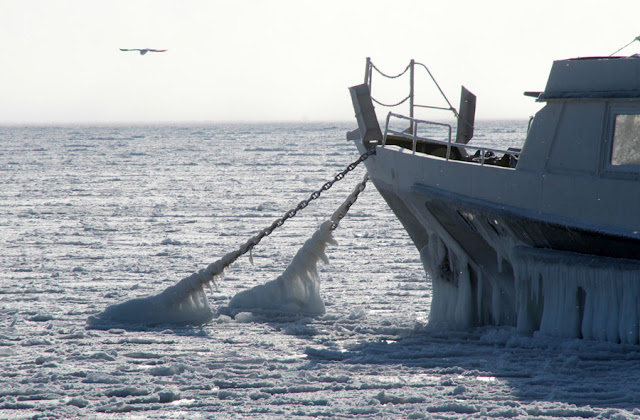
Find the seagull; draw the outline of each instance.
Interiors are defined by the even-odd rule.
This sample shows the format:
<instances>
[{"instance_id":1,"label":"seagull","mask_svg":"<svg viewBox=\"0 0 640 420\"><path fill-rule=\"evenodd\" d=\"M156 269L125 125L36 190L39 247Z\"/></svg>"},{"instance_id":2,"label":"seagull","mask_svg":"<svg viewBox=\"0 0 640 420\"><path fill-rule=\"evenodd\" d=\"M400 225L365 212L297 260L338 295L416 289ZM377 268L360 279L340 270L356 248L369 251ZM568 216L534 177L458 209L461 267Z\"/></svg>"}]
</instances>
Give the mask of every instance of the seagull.
<instances>
[{"instance_id":1,"label":"seagull","mask_svg":"<svg viewBox=\"0 0 640 420\"><path fill-rule=\"evenodd\" d=\"M120 48L121 51L139 51L140 55L144 55L148 52L163 52L167 51L166 49L162 50L151 49L147 48L141 49L126 49Z\"/></svg>"}]
</instances>

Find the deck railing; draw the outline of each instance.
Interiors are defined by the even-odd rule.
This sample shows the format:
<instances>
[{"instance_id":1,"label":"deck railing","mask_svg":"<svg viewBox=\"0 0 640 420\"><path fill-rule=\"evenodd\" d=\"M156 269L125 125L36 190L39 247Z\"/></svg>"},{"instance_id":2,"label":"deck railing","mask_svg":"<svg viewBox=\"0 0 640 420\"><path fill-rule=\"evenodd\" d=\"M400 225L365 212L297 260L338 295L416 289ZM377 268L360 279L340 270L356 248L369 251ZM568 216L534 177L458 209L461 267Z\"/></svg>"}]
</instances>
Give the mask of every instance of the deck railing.
<instances>
[{"instance_id":1,"label":"deck railing","mask_svg":"<svg viewBox=\"0 0 640 420\"><path fill-rule=\"evenodd\" d=\"M427 66L412 59L405 69L401 73L394 75L390 75L383 72L371 61L370 57L367 56L364 83L369 86L370 93L372 90L372 78L374 69L380 75L389 79L395 79L400 77L409 72L409 94L403 99L396 103L390 104L383 103L379 101L372 96L372 100L379 105L387 107L395 107L409 101L409 117L414 118L414 111L415 107L439 110L450 111L458 118L458 111L453 107ZM448 107L435 106L415 103L415 70L416 66L424 68L432 81L448 105Z\"/></svg>"},{"instance_id":2,"label":"deck railing","mask_svg":"<svg viewBox=\"0 0 640 420\"><path fill-rule=\"evenodd\" d=\"M394 113L388 113L381 147L386 147L388 134L407 139L412 141L412 153L415 154L417 149L417 144L421 142L426 143L441 145L446 147L446 152L445 159L450 161L452 149L456 147L465 151L469 149L479 153L477 159L464 160L467 161L484 165L489 156L503 155L508 154L516 158L520 156L520 151L515 149L507 150L493 148L482 146L477 146L452 142L452 126L449 124L417 119ZM421 125L439 128L443 128L446 132L446 139L444 140L418 135ZM401 131L395 130L390 127L391 118L395 118L408 121L410 122L410 129Z\"/></svg>"},{"instance_id":3,"label":"deck railing","mask_svg":"<svg viewBox=\"0 0 640 420\"><path fill-rule=\"evenodd\" d=\"M386 146L388 134L410 140L412 144L412 151L415 155L418 143L428 143L446 146L446 160L450 160L452 156L452 150L455 150L457 155L462 155L465 161L483 164L490 158L495 161L495 156L507 154L518 158L520 151L515 149L507 150L496 149L488 147L471 145L465 142L452 141L452 134L453 130L451 124L414 118L414 109L418 107L452 112L454 117L458 120L458 124L469 124L473 127L473 122L467 122L452 105L426 65L411 60L405 69L398 74L392 75L383 73L367 56L364 83L368 86L372 101L379 105L386 107L396 107L409 101L409 116L399 114L391 112L387 115L382 143L382 147ZM374 71L385 78L394 79L399 78L407 73L409 74L409 94L397 103L389 104L381 102L372 96L372 78ZM415 66L423 67L446 103L448 107L425 105L415 103ZM443 129L446 133L439 139L428 136L420 135L420 127ZM404 120L409 122L409 127L400 131L390 128L390 122L392 118ZM467 156L467 149L475 152L478 156Z\"/></svg>"}]
</instances>

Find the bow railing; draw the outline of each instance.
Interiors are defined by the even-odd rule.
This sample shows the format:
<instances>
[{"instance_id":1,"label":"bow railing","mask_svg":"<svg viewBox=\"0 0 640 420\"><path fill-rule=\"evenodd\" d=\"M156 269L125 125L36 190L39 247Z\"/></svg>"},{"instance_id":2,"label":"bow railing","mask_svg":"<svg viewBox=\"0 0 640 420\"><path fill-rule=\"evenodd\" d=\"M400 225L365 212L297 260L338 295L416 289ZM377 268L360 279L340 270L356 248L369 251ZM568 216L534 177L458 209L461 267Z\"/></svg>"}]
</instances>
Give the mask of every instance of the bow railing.
<instances>
[{"instance_id":1,"label":"bow railing","mask_svg":"<svg viewBox=\"0 0 640 420\"><path fill-rule=\"evenodd\" d=\"M513 168L520 154L520 150L511 148L506 150L481 146L477 146L466 144L460 144L452 141L452 128L450 124L417 119L390 112L387 116L382 143L383 149L387 144L389 136L394 136L396 141L400 138L411 141L411 149L414 155L420 143L426 143L445 147L446 151L443 157L447 160L454 159L483 165L487 163L496 164L501 159L505 159L502 165ZM397 130L393 128L392 119L397 119L411 122L410 128L405 130ZM470 155L468 151L474 152ZM456 150L456 154L451 153Z\"/></svg>"},{"instance_id":2,"label":"bow railing","mask_svg":"<svg viewBox=\"0 0 640 420\"><path fill-rule=\"evenodd\" d=\"M396 79L408 73L409 75L409 94L403 99L395 103L390 104L382 102L372 96L371 100L381 106L390 107L396 107L408 101L409 101L409 117L413 119L415 108L424 108L448 111L452 112L457 119L458 112L448 99L427 66L412 59L405 69L397 75L390 75L383 72L372 62L370 57L367 57L364 83L369 86L370 93L372 90L372 77L375 72L383 77L390 79ZM415 72L416 66L424 68L441 95L449 106L447 107L435 106L431 105L419 104L415 102Z\"/></svg>"}]
</instances>

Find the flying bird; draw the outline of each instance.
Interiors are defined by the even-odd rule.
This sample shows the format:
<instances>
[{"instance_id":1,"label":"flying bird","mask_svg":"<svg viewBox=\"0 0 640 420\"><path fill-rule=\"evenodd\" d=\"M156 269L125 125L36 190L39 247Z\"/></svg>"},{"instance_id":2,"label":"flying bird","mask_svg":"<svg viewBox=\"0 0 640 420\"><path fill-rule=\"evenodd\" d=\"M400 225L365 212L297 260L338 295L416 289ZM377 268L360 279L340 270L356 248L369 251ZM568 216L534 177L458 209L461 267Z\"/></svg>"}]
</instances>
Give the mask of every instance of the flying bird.
<instances>
[{"instance_id":1,"label":"flying bird","mask_svg":"<svg viewBox=\"0 0 640 420\"><path fill-rule=\"evenodd\" d=\"M166 50L159 50L146 48L142 49L128 49L120 48L121 51L139 51L140 55L144 55L148 52L164 52L168 50L164 49Z\"/></svg>"}]
</instances>

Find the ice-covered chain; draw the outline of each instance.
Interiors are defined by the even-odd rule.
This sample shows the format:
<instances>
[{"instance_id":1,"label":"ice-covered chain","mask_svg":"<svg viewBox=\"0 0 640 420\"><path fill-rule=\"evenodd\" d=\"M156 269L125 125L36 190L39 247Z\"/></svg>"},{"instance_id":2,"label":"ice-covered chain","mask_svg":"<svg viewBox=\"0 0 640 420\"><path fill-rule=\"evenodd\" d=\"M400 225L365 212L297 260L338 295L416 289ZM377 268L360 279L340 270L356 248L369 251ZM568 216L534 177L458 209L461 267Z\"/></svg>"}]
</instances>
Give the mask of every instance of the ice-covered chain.
<instances>
[{"instance_id":1,"label":"ice-covered chain","mask_svg":"<svg viewBox=\"0 0 640 420\"><path fill-rule=\"evenodd\" d=\"M368 173L365 173L363 180L359 183L351 194L347 198L343 203L334 213L331 218L332 223L331 230L335 230L337 228L340 221L348 212L350 208L357 200L358 196L365 188L366 184L369 179Z\"/></svg>"},{"instance_id":2,"label":"ice-covered chain","mask_svg":"<svg viewBox=\"0 0 640 420\"><path fill-rule=\"evenodd\" d=\"M309 198L300 202L295 208L288 211L280 218L274 221L271 226L264 229L250 239L243 245L239 249L240 255L244 254L252 249L256 245L266 236L270 235L275 229L283 225L285 221L295 216L297 212L307 207L310 202L320 197L323 191L326 191L332 187L334 183L344 178L346 174L355 169L358 165L376 152L374 147L363 154L355 161L350 164L341 172L336 175L333 180L327 182L318 190L312 193ZM337 228L337 223L334 223L333 229ZM363 185L360 191L364 189Z\"/></svg>"},{"instance_id":3,"label":"ice-covered chain","mask_svg":"<svg viewBox=\"0 0 640 420\"><path fill-rule=\"evenodd\" d=\"M298 211L307 207L310 202L318 198L322 192L328 190L336 182L344 178L346 174L354 169L359 164L370 156L376 153L376 149L372 148L361 156L344 170L335 176L333 180L326 183L317 191L316 191L306 200L301 201L296 208L288 211L280 218L273 222L271 226L261 231L236 250L229 253L207 267L192 275L183 279L180 283L197 284L196 288L200 288L205 284L211 285L211 281L215 286L215 279L223 274L224 270L237 260L241 256L250 251L266 236L272 233L277 227L282 226L284 222L290 218L295 216ZM359 193L363 190L368 178L366 174L364 179L331 217L332 224L331 228L334 229L338 226L339 221L344 217L351 206L356 200ZM194 287L186 287L180 290L195 290Z\"/></svg>"}]
</instances>

